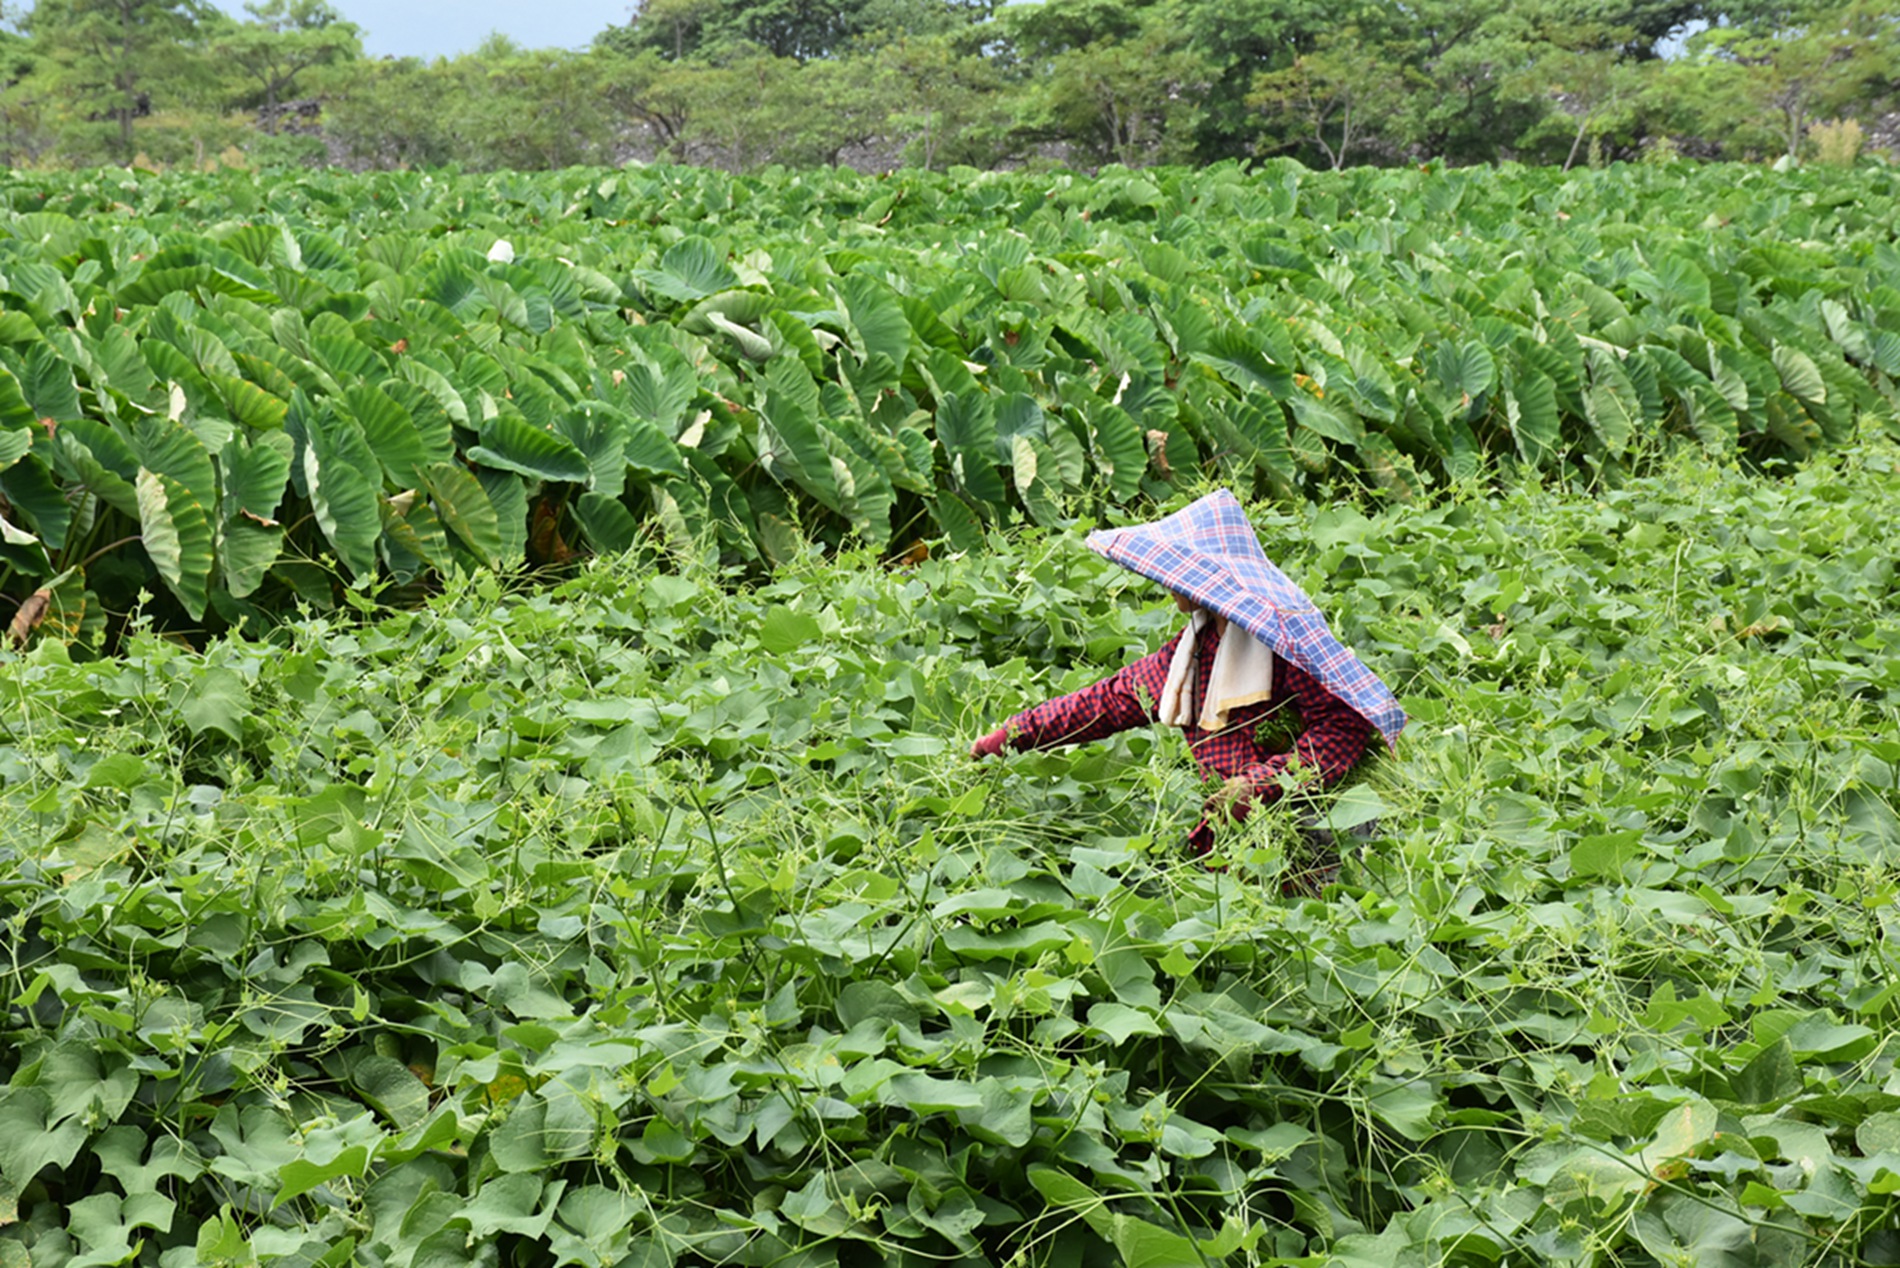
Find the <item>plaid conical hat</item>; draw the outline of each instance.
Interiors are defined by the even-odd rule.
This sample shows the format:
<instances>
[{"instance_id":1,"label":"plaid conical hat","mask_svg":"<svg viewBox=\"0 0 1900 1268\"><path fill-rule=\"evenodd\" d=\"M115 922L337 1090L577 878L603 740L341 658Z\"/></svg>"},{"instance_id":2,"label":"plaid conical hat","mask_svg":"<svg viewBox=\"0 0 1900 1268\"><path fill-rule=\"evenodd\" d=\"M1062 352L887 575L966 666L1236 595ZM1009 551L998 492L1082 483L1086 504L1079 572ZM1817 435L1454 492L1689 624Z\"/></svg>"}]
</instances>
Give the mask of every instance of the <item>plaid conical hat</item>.
<instances>
[{"instance_id":1,"label":"plaid conical hat","mask_svg":"<svg viewBox=\"0 0 1900 1268\"><path fill-rule=\"evenodd\" d=\"M1195 602L1247 630L1277 654L1302 669L1380 730L1390 746L1406 724L1406 717L1390 689L1333 636L1310 597L1266 557L1255 532L1232 493L1219 490L1154 523L1092 532L1085 543L1102 556Z\"/></svg>"}]
</instances>

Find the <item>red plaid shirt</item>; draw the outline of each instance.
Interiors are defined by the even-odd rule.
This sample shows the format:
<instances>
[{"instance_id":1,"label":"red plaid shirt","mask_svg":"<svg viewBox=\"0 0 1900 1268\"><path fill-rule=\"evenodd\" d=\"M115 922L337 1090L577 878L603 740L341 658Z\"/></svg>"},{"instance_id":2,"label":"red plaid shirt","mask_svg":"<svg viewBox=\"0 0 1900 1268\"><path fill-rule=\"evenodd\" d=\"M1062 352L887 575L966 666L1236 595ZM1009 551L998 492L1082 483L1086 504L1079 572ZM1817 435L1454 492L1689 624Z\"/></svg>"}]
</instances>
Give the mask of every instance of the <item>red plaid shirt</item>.
<instances>
[{"instance_id":1,"label":"red plaid shirt","mask_svg":"<svg viewBox=\"0 0 1900 1268\"><path fill-rule=\"evenodd\" d=\"M1214 783L1239 774L1249 779L1255 800L1271 800L1281 793L1280 777L1295 757L1308 773L1308 781L1328 786L1343 777L1363 753L1374 731L1373 725L1298 667L1276 657L1271 699L1235 710L1226 729L1210 733L1191 723L1183 729L1203 780ZM1159 699L1181 634L1177 633L1161 648L1095 684L1020 713L1005 723L1012 747L1023 751L1092 741L1156 720ZM1256 739L1256 727L1290 700L1296 703L1303 729L1289 749L1272 748ZM1198 667L1212 666L1224 622L1210 620L1203 626L1197 647ZM1197 718L1204 704L1208 673L1196 672L1191 708Z\"/></svg>"}]
</instances>

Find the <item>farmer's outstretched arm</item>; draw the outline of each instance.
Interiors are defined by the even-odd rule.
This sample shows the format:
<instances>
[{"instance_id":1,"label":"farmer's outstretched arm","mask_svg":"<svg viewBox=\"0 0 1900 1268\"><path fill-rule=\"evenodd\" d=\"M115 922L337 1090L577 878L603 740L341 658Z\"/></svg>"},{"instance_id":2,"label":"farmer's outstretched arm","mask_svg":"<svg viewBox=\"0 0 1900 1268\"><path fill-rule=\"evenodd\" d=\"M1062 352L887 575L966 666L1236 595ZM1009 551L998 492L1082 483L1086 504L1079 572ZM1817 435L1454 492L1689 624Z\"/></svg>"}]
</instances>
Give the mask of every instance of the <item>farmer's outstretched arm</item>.
<instances>
[{"instance_id":1,"label":"farmer's outstretched arm","mask_svg":"<svg viewBox=\"0 0 1900 1268\"><path fill-rule=\"evenodd\" d=\"M1005 746L1020 751L1044 749L1093 741L1151 722L1180 634L1157 650L1089 687L1043 703L1012 717L1003 727L978 741L971 753L978 758L1001 752Z\"/></svg>"},{"instance_id":2,"label":"farmer's outstretched arm","mask_svg":"<svg viewBox=\"0 0 1900 1268\"><path fill-rule=\"evenodd\" d=\"M1340 780L1360 758L1373 734L1372 724L1298 667L1282 659L1275 667L1299 708L1303 729L1289 754L1279 754L1246 767L1244 772L1254 801L1269 801L1281 795L1280 777L1294 758L1308 771L1307 786L1328 786Z\"/></svg>"}]
</instances>

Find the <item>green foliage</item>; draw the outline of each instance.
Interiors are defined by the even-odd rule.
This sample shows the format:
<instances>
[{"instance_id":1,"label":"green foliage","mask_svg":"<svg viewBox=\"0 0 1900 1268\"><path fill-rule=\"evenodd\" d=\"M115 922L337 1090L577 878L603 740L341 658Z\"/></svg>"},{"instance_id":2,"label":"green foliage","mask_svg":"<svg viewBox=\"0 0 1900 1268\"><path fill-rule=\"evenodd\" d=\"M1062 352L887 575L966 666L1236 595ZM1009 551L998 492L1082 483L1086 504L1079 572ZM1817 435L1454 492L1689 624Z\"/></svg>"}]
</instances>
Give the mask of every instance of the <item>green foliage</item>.
<instances>
[{"instance_id":1,"label":"green foliage","mask_svg":"<svg viewBox=\"0 0 1900 1268\"><path fill-rule=\"evenodd\" d=\"M1674 442L1762 464L1800 459L1853 435L1862 417L1892 418L1900 279L1889 176L1738 171L1309 172L1284 162L1259 169L1036 175L791 173L741 179L683 167L516 177L15 177L0 222L8 310L0 327L6 591L22 601L57 576L122 618L146 591L170 596L190 626L279 619L300 602L329 608L345 585L428 579L462 568L568 563L579 551L624 549L645 524L682 546L711 534L731 563L771 562L856 542L902 551L939 532L966 549L989 527L1062 521L1224 482L1283 499L1416 495L1428 486L1512 470L1613 484ZM1768 231L1831 248L1784 246Z\"/></svg>"},{"instance_id":2,"label":"green foliage","mask_svg":"<svg viewBox=\"0 0 1900 1268\"><path fill-rule=\"evenodd\" d=\"M251 21L223 23L212 38L213 54L241 68L256 86L265 114L267 134L275 135L278 129L277 105L295 90L299 76L308 70L354 59L361 54L360 28L344 20L327 0L248 0L245 7Z\"/></svg>"},{"instance_id":3,"label":"green foliage","mask_svg":"<svg viewBox=\"0 0 1900 1268\"><path fill-rule=\"evenodd\" d=\"M966 741L1033 699L1088 681L1166 636L1173 607L1060 532L1020 531L983 552L890 569L870 555L799 559L764 583L740 588L704 555L602 558L556 586L512 594L491 574L457 576L422 609L391 610L352 590L350 611L192 650L141 627L116 658L80 664L56 641L0 658L9 707L0 738L0 1263L618 1262L1303 1264L1669 1262L1836 1266L1889 1259L1900 1161L1895 949L1900 631L1885 522L1900 452L1868 437L1771 482L1683 451L1654 474L1582 497L1527 484L1385 509L1253 506L1271 551L1400 693L1414 720L1395 753L1332 808L1336 826L1379 820L1323 899L1282 900L1297 811L1259 811L1206 869L1178 854L1201 797L1177 740L1143 731L1082 751L972 766Z\"/></svg>"},{"instance_id":4,"label":"green foliage","mask_svg":"<svg viewBox=\"0 0 1900 1268\"><path fill-rule=\"evenodd\" d=\"M1801 156L1809 127L1832 118L1868 131L1900 101L1900 39L1885 0L1714 6L1670 0L1513 0L1480 7L1452 0L1369 0L1345 10L1307 0L1116 0L647 0L583 51L530 48L503 36L429 62L361 57L361 31L325 0L257 0L241 20L199 0L47 0L0 37L0 158L26 165L321 166L335 155L354 168L549 169L662 158L753 172L779 163L1011 167L1064 161L1144 166L1286 155L1313 165L1538 162L1566 165L1661 152L1746 160Z\"/></svg>"},{"instance_id":5,"label":"green foliage","mask_svg":"<svg viewBox=\"0 0 1900 1268\"><path fill-rule=\"evenodd\" d=\"M90 158L98 145L114 162L129 163L136 155L135 120L151 112L153 95L175 90L203 73L196 56L202 49L200 24L211 12L201 0L45 0L34 5L28 21L42 65L37 70L44 89L57 104L57 115L68 146Z\"/></svg>"}]
</instances>

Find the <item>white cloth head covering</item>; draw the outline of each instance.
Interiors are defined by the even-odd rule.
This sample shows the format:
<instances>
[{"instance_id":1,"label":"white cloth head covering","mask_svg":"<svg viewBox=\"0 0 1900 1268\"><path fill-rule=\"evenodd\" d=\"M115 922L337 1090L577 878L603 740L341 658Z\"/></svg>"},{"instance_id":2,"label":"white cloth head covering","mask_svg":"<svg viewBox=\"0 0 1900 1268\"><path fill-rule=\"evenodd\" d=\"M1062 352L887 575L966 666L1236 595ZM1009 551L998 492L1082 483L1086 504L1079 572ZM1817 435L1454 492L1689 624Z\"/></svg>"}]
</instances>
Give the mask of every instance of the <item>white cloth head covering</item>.
<instances>
[{"instance_id":1,"label":"white cloth head covering","mask_svg":"<svg viewBox=\"0 0 1900 1268\"><path fill-rule=\"evenodd\" d=\"M1191 722L1207 733L1225 729L1234 710L1272 698L1275 660L1272 650L1239 626L1228 622L1208 672L1207 689L1198 718L1191 709L1197 677L1199 635L1209 620L1216 619L1206 609L1198 609L1177 644L1159 700L1159 719L1163 724L1186 728Z\"/></svg>"}]
</instances>

